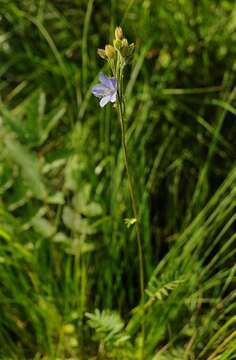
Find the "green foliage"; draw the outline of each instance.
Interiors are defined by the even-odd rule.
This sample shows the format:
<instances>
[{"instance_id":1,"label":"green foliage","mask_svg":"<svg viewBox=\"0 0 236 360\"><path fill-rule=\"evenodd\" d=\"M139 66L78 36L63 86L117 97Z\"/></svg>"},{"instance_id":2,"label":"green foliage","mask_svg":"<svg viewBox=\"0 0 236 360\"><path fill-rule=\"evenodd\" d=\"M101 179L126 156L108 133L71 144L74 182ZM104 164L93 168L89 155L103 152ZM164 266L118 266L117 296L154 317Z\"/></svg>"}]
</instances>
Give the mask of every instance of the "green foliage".
<instances>
[{"instance_id":1,"label":"green foliage","mask_svg":"<svg viewBox=\"0 0 236 360\"><path fill-rule=\"evenodd\" d=\"M91 359L141 360L141 324L145 320L144 360L234 360L236 351L235 332L236 291L235 237L236 179L235 154L235 71L236 9L233 1L202 0L198 1L180 0L176 1L58 0L1 0L0 13L0 291L0 359L9 359ZM134 59L126 71L127 133L130 164L140 211L145 265L145 280L144 315L140 305L138 265L134 218L131 210L122 152L119 124L114 112L109 106L101 111L90 91L104 63L96 54L97 49L112 40L115 26L120 23L127 37L136 44Z\"/></svg>"},{"instance_id":2,"label":"green foliage","mask_svg":"<svg viewBox=\"0 0 236 360\"><path fill-rule=\"evenodd\" d=\"M119 315L113 312L107 311L100 311L96 309L94 313L85 313L88 319L88 324L91 328L95 330L95 340L99 341L99 352L105 354L110 357L116 359L117 357L117 353L121 354L124 349L127 357L128 356L127 351L128 347L127 343L130 338L124 330L124 324Z\"/></svg>"},{"instance_id":3,"label":"green foliage","mask_svg":"<svg viewBox=\"0 0 236 360\"><path fill-rule=\"evenodd\" d=\"M180 280L174 280L170 282L166 283L165 282L162 286L160 285L158 280L156 279L151 279L150 282L149 287L146 291L146 292L151 299L151 301L159 300L161 301L163 300L170 295L171 290L172 291L180 285L182 281Z\"/></svg>"}]
</instances>

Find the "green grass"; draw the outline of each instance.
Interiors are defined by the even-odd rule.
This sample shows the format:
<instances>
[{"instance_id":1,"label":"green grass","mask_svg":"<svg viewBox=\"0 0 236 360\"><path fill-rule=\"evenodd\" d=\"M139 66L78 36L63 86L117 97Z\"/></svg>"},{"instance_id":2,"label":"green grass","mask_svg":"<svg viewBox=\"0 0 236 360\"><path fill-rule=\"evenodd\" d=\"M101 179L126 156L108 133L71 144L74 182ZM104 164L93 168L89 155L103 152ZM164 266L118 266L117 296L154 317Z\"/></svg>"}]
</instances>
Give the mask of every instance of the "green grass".
<instances>
[{"instance_id":1,"label":"green grass","mask_svg":"<svg viewBox=\"0 0 236 360\"><path fill-rule=\"evenodd\" d=\"M141 328L143 320L139 287L139 268L134 226L127 228L124 219L132 217L122 152L120 128L116 113L110 105L101 110L95 97L90 94L99 72L108 70L97 56L96 50L112 40L115 26L121 24L128 39L136 44L134 62L126 69L127 132L129 156L140 212L145 268L145 333L144 360L234 360L236 351L235 233L236 205L235 126L236 8L233 1L202 0L198 1L114 0L1 0L0 9L0 287L0 359L89 360L102 359L133 360L141 358Z\"/></svg>"}]
</instances>

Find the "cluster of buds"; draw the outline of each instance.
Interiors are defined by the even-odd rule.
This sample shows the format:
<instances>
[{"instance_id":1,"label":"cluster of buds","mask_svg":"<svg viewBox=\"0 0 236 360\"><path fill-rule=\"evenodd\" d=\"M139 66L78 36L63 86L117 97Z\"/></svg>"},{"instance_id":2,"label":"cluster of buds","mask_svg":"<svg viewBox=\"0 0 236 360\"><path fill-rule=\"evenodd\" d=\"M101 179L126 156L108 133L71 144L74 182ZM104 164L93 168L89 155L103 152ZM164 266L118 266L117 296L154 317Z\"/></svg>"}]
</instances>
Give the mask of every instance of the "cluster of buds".
<instances>
[{"instance_id":1,"label":"cluster of buds","mask_svg":"<svg viewBox=\"0 0 236 360\"><path fill-rule=\"evenodd\" d=\"M124 64L128 63L132 60L132 56L134 52L134 43L129 44L127 40L124 36L123 31L121 27L116 27L115 32L115 38L113 41L113 45L107 45L106 44L105 49L98 49L98 55L103 59L107 60L107 61L111 60L115 60L115 59L117 55L118 54L122 63Z\"/></svg>"}]
</instances>

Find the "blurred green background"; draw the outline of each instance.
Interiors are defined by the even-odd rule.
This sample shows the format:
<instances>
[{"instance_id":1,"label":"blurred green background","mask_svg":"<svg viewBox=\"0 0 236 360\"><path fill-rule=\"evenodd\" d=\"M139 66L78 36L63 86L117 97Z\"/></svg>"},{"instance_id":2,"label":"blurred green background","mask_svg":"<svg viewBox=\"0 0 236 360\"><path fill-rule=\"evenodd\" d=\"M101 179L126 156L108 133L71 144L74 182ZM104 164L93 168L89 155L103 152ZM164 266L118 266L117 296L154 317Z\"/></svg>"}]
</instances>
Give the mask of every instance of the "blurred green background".
<instances>
[{"instance_id":1,"label":"blurred green background","mask_svg":"<svg viewBox=\"0 0 236 360\"><path fill-rule=\"evenodd\" d=\"M102 359L133 360L142 358L141 323L145 321L144 360L234 360L236 355L235 270L236 169L235 165L236 109L235 73L236 69L236 4L229 0L0 0L0 311L0 359L75 360ZM108 74L108 70L97 54L97 49L112 41L116 25L121 25L128 40L136 45L134 61L126 70L127 132L129 157L140 211L145 265L145 315L140 310L138 258L134 227L127 228L124 220L132 216L121 146L120 128L116 113L110 104L101 110L96 98L91 95L91 88L96 82L100 70Z\"/></svg>"}]
</instances>

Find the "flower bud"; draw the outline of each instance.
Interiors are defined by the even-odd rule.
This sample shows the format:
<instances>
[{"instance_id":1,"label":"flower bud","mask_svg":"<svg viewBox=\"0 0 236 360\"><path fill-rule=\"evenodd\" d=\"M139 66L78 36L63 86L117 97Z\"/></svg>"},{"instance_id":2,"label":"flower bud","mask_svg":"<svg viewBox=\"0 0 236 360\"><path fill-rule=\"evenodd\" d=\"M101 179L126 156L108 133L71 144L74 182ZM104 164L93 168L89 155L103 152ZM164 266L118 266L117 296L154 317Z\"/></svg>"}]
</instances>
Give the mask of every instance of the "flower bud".
<instances>
[{"instance_id":1,"label":"flower bud","mask_svg":"<svg viewBox=\"0 0 236 360\"><path fill-rule=\"evenodd\" d=\"M122 41L118 39L114 40L113 42L115 49L120 50L122 46Z\"/></svg>"},{"instance_id":2,"label":"flower bud","mask_svg":"<svg viewBox=\"0 0 236 360\"><path fill-rule=\"evenodd\" d=\"M127 63L129 63L132 59L133 54L135 49L135 46L133 42L132 44L131 44L127 46L122 46L121 51L121 55L125 58Z\"/></svg>"},{"instance_id":3,"label":"flower bud","mask_svg":"<svg viewBox=\"0 0 236 360\"><path fill-rule=\"evenodd\" d=\"M98 49L97 52L100 57L105 60L107 60L107 57L104 49Z\"/></svg>"},{"instance_id":4,"label":"flower bud","mask_svg":"<svg viewBox=\"0 0 236 360\"><path fill-rule=\"evenodd\" d=\"M110 59L114 58L115 54L115 48L111 45L106 45L105 48L105 55L106 55L108 59Z\"/></svg>"},{"instance_id":5,"label":"flower bud","mask_svg":"<svg viewBox=\"0 0 236 360\"><path fill-rule=\"evenodd\" d=\"M134 52L135 48L135 47L134 43L132 43L128 46L127 55L128 57L132 56Z\"/></svg>"},{"instance_id":6,"label":"flower bud","mask_svg":"<svg viewBox=\"0 0 236 360\"><path fill-rule=\"evenodd\" d=\"M124 47L128 47L128 42L126 38L125 37L122 41L122 49Z\"/></svg>"},{"instance_id":7,"label":"flower bud","mask_svg":"<svg viewBox=\"0 0 236 360\"><path fill-rule=\"evenodd\" d=\"M123 31L121 27L119 26L120 27L116 27L115 32L115 39L118 40L122 40L123 38Z\"/></svg>"}]
</instances>

